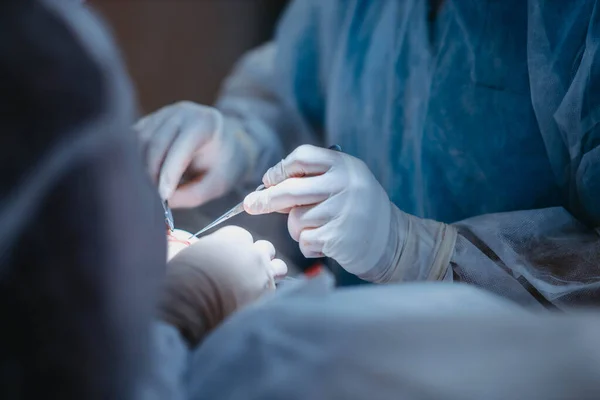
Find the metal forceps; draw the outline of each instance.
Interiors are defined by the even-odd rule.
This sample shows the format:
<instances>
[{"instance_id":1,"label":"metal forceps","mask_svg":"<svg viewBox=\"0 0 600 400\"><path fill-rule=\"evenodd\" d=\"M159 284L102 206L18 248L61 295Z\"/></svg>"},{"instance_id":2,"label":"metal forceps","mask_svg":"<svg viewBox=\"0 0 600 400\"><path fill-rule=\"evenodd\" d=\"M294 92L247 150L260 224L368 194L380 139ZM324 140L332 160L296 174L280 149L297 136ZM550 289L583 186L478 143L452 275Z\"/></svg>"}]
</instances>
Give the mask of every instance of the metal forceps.
<instances>
[{"instance_id":1,"label":"metal forceps","mask_svg":"<svg viewBox=\"0 0 600 400\"><path fill-rule=\"evenodd\" d=\"M211 223L190 237L190 239L199 235L214 227L231 218L243 212L244 212L243 201L228 211ZM333 145L328 148L331 150L342 152L340 145ZM257 187L255 191L259 191L265 189L265 186L262 184Z\"/></svg>"},{"instance_id":2,"label":"metal forceps","mask_svg":"<svg viewBox=\"0 0 600 400\"><path fill-rule=\"evenodd\" d=\"M232 208L208 225L196 233L191 236L190 238L196 237L201 234L235 216L245 211L244 210L243 201ZM262 184L255 189L255 191L259 191L264 189L266 187Z\"/></svg>"}]
</instances>

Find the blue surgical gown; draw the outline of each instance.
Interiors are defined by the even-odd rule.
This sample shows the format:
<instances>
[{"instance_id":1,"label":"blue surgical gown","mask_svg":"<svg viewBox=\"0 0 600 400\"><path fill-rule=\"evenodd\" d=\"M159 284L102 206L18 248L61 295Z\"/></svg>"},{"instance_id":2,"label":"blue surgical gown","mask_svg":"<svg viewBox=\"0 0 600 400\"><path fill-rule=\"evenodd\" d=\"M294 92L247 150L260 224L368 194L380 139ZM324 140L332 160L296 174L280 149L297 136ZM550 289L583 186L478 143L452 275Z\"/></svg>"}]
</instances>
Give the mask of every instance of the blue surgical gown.
<instances>
[{"instance_id":1,"label":"blue surgical gown","mask_svg":"<svg viewBox=\"0 0 600 400\"><path fill-rule=\"evenodd\" d=\"M428 0L293 0L282 19L274 41L244 58L225 86L218 105L226 115L234 115L244 120L248 131L264 146L260 173L299 144L310 142L325 145L334 143L365 162L399 209L417 216L455 224L460 233L450 267L456 280L474 283L522 303L548 301L558 305L596 302L600 278L600 238L594 228L600 225L600 57L600 10L596 1L531 0L445 0L433 18Z\"/></svg>"}]
</instances>

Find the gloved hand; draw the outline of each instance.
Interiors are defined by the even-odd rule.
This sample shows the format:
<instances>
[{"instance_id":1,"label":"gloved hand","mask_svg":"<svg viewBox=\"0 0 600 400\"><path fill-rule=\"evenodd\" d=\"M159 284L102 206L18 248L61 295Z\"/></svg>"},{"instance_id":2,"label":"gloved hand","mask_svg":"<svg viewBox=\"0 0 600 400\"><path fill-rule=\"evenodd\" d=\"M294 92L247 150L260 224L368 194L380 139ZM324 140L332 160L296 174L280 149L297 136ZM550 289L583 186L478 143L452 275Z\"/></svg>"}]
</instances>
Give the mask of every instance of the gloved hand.
<instances>
[{"instance_id":1,"label":"gloved hand","mask_svg":"<svg viewBox=\"0 0 600 400\"><path fill-rule=\"evenodd\" d=\"M233 312L256 300L262 295L275 289L275 277L283 277L287 272L287 265L281 260L275 258L275 249L271 243L266 241L254 241L252 235L244 229L233 226L228 226L200 239L175 255L168 264L163 293L159 306L159 313L162 319L178 328L184 337L193 345L198 343L204 335L214 328Z\"/></svg>"},{"instance_id":2,"label":"gloved hand","mask_svg":"<svg viewBox=\"0 0 600 400\"><path fill-rule=\"evenodd\" d=\"M232 118L225 118L217 109L188 102L181 102L163 108L141 119L134 127L137 132L145 153L149 173L158 185L161 198L168 200L171 207L195 207L226 194L253 166L257 152L252 141L244 132L239 122Z\"/></svg>"},{"instance_id":3,"label":"gloved hand","mask_svg":"<svg viewBox=\"0 0 600 400\"><path fill-rule=\"evenodd\" d=\"M265 174L262 180L267 189L249 194L244 201L245 210L252 215L274 212L289 212L288 229L292 237L299 242L302 253L308 258L326 256L332 258L348 271L364 279L374 282L426 279L435 280L444 277L454 247L456 232L454 228L439 222L420 219L402 212L391 203L385 191L362 161L346 154L312 146L301 146Z\"/></svg>"}]
</instances>

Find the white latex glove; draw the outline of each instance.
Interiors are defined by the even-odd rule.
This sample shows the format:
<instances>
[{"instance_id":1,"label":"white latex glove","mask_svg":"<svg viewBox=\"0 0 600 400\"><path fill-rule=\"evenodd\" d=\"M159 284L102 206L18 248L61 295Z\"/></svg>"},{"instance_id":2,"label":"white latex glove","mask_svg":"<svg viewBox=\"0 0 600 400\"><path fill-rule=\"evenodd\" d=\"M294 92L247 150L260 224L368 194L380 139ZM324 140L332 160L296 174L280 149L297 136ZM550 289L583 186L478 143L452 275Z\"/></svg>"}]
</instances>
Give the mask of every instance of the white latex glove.
<instances>
[{"instance_id":1,"label":"white latex glove","mask_svg":"<svg viewBox=\"0 0 600 400\"><path fill-rule=\"evenodd\" d=\"M332 258L348 271L372 282L383 282L424 279L435 280L444 278L454 246L456 235L455 229L439 222L420 219L402 212L391 203L385 191L362 161L346 154L322 148L306 145L298 148L264 175L263 182L268 189L248 195L243 204L249 214L261 214L273 212L289 212L288 227L291 236L299 243L302 253L309 258L326 256Z\"/></svg>"},{"instance_id":2,"label":"white latex glove","mask_svg":"<svg viewBox=\"0 0 600 400\"><path fill-rule=\"evenodd\" d=\"M169 200L170 207L195 207L225 194L251 169L256 157L256 152L251 139L246 135L241 126L235 119L225 118L217 109L188 102L181 102L163 108L141 119L134 127L137 132L145 153L149 173L158 185L161 198ZM187 181L182 183L182 177Z\"/></svg>"},{"instance_id":3,"label":"white latex glove","mask_svg":"<svg viewBox=\"0 0 600 400\"><path fill-rule=\"evenodd\" d=\"M169 261L159 308L160 314L164 320L179 328L192 345L198 343L202 337L235 311L252 303L265 294L275 290L275 277L284 277L287 272L287 265L281 260L276 258L275 248L269 241L255 241L249 232L239 227L228 226L199 239L179 252Z\"/></svg>"}]
</instances>

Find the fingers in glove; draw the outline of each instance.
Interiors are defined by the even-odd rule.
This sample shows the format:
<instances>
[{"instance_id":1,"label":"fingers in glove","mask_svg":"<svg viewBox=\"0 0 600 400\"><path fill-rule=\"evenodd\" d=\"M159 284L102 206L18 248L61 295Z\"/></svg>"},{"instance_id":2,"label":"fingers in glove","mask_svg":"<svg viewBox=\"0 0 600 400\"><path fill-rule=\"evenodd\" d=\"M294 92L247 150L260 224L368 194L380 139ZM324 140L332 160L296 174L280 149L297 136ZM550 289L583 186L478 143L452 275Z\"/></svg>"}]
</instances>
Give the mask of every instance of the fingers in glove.
<instances>
[{"instance_id":1,"label":"fingers in glove","mask_svg":"<svg viewBox=\"0 0 600 400\"><path fill-rule=\"evenodd\" d=\"M249 231L237 226L232 225L221 228L207 237L212 237L217 240L221 241L225 240L229 242L231 241L243 245L247 244L252 245L254 244L253 236Z\"/></svg>"},{"instance_id":2,"label":"fingers in glove","mask_svg":"<svg viewBox=\"0 0 600 400\"><path fill-rule=\"evenodd\" d=\"M324 256L323 250L324 246L323 233L324 235L324 227L313 229L306 229L301 232L299 239L299 246L302 253L306 258L320 258Z\"/></svg>"},{"instance_id":3,"label":"fingers in glove","mask_svg":"<svg viewBox=\"0 0 600 400\"><path fill-rule=\"evenodd\" d=\"M261 191L251 193L244 199L244 209L250 214L255 215L281 211L295 207L300 206L317 204L327 199L338 190L332 183L330 179L324 175L305 178L290 178L276 185Z\"/></svg>"},{"instance_id":4,"label":"fingers in glove","mask_svg":"<svg viewBox=\"0 0 600 400\"><path fill-rule=\"evenodd\" d=\"M197 149L210 140L213 136L213 132L207 132L197 125L189 125L175 138L161 168L159 178L159 191L163 199L169 199L173 206L175 205L171 198L177 187L184 173L187 169L192 161Z\"/></svg>"},{"instance_id":5,"label":"fingers in glove","mask_svg":"<svg viewBox=\"0 0 600 400\"><path fill-rule=\"evenodd\" d=\"M169 198L169 205L173 208L192 208L206 203L222 195L226 190L226 184L222 175L218 171L210 170L196 178L176 187L174 192Z\"/></svg>"},{"instance_id":6,"label":"fingers in glove","mask_svg":"<svg viewBox=\"0 0 600 400\"><path fill-rule=\"evenodd\" d=\"M273 167L268 170L263 177L263 183L268 187L279 184L287 179L294 177L312 176L322 174L328 171L335 162L339 156L335 151L309 145L304 145L297 148L288 156Z\"/></svg>"},{"instance_id":7,"label":"fingers in glove","mask_svg":"<svg viewBox=\"0 0 600 400\"><path fill-rule=\"evenodd\" d=\"M274 259L276 254L276 250L274 246L271 242L264 240L259 240L254 243L255 248L258 250L261 255L266 261L270 262Z\"/></svg>"},{"instance_id":8,"label":"fingers in glove","mask_svg":"<svg viewBox=\"0 0 600 400\"><path fill-rule=\"evenodd\" d=\"M272 276L276 278L281 278L287 275L288 271L288 268L286 264L283 260L279 259L273 259L270 263L270 267Z\"/></svg>"},{"instance_id":9,"label":"fingers in glove","mask_svg":"<svg viewBox=\"0 0 600 400\"><path fill-rule=\"evenodd\" d=\"M171 116L172 112L171 106L167 106L159 110L140 119L132 128L137 132L139 140L143 142L147 142L153 137L157 127L163 123L167 119Z\"/></svg>"},{"instance_id":10,"label":"fingers in glove","mask_svg":"<svg viewBox=\"0 0 600 400\"><path fill-rule=\"evenodd\" d=\"M308 229L313 229L321 227L333 218L336 211L328 208L326 202L313 206L304 206L293 208L290 212L288 218L288 230L291 236L296 242L300 242L300 236L302 231Z\"/></svg>"},{"instance_id":11,"label":"fingers in glove","mask_svg":"<svg viewBox=\"0 0 600 400\"><path fill-rule=\"evenodd\" d=\"M148 171L153 181L158 182L160 171L169 149L180 131L180 123L177 118L168 118L163 121L154 132L153 136L149 141L146 147L145 152L146 160Z\"/></svg>"}]
</instances>

